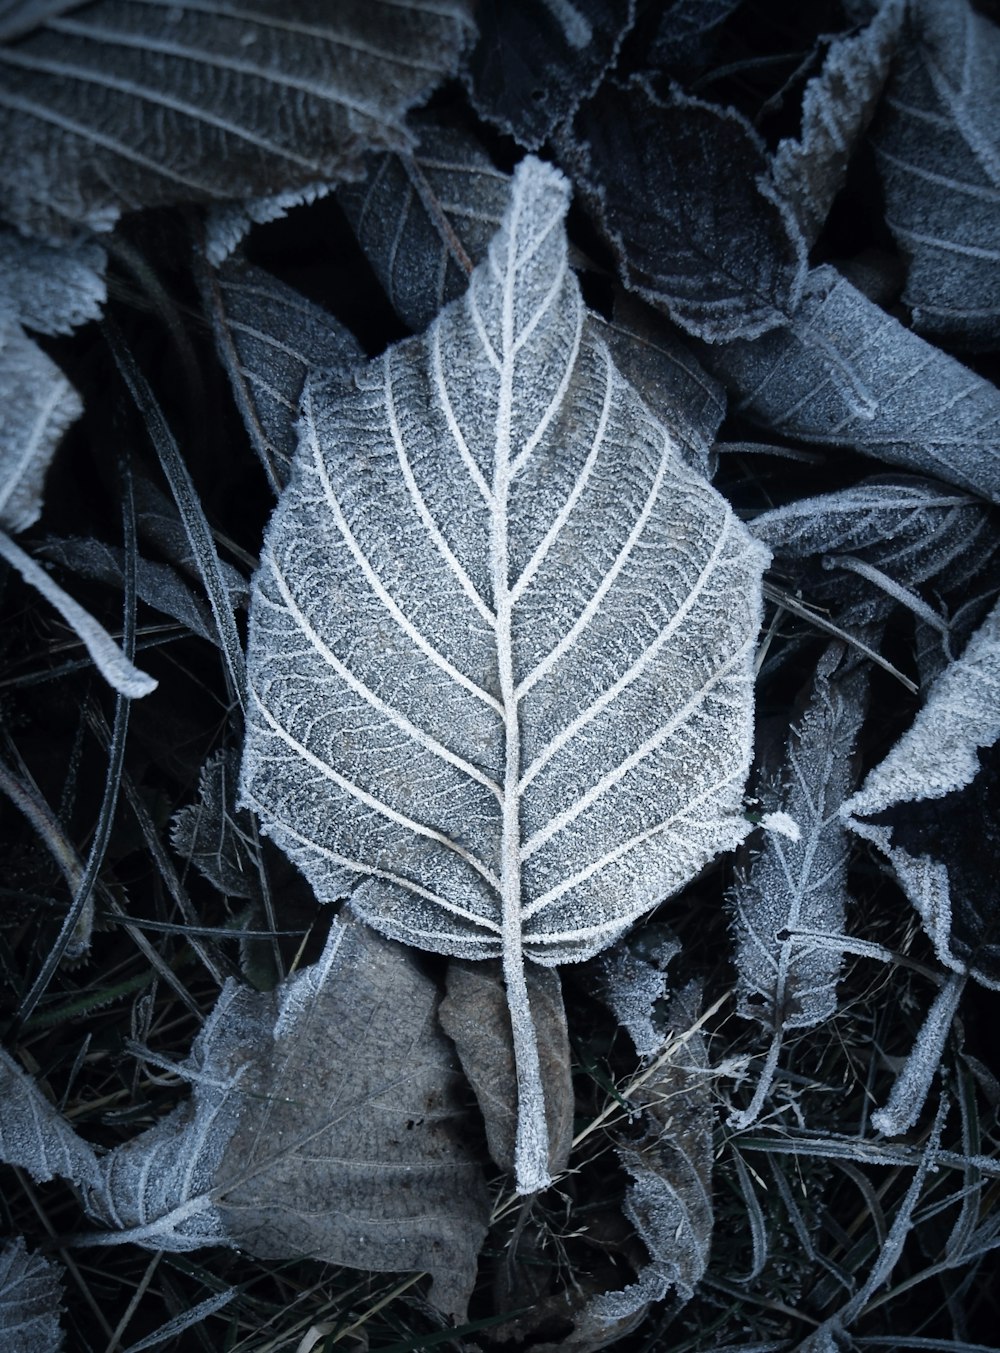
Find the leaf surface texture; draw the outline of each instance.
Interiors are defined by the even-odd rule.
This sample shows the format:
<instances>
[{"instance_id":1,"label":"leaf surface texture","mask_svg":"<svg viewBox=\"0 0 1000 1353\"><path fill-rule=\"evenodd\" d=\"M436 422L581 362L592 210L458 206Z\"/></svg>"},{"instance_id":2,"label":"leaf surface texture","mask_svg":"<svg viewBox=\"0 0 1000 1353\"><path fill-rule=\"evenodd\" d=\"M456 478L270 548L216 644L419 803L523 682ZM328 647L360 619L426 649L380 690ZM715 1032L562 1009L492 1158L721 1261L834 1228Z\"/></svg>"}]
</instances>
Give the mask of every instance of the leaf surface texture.
<instances>
[{"instance_id":1,"label":"leaf surface texture","mask_svg":"<svg viewBox=\"0 0 1000 1353\"><path fill-rule=\"evenodd\" d=\"M521 1068L532 1042L523 989L523 956L551 965L591 956L746 832L739 804L749 759L752 649L758 625L763 551L716 493L682 463L668 434L626 384L589 328L561 230L568 189L558 172L530 160L519 169L505 221L464 297L446 310L424 338L403 344L372 365L349 400L308 392L296 472L269 529L252 603L250 724L243 769L244 800L327 900L355 884L354 909L392 937L465 958L503 957ZM537 1151L545 1150L539 1089Z\"/></svg>"}]
</instances>

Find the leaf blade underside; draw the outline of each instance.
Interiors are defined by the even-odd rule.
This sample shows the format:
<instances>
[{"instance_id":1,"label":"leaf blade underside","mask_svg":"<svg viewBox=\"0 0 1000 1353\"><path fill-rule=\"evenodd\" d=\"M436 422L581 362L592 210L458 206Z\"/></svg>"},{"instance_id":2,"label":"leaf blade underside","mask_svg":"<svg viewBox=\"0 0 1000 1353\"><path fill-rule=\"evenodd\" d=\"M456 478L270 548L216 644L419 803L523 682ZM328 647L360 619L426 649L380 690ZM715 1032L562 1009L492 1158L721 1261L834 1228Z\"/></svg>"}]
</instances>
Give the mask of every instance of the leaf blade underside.
<instances>
[{"instance_id":1,"label":"leaf blade underside","mask_svg":"<svg viewBox=\"0 0 1000 1353\"><path fill-rule=\"evenodd\" d=\"M567 184L553 169L528 160L516 176L506 220L464 296L445 311L424 337L397 346L357 378L357 393L336 402L307 389L296 471L268 532L252 603L250 724L243 765L242 798L328 901L361 879L351 906L392 938L461 957L503 957L519 1069L520 1129L531 1119L524 1099L538 1059L524 985L524 957L549 965L594 955L746 832L740 801L750 753L752 647L759 623L759 579L767 556L712 488L683 464L668 434L620 376L587 316L566 259ZM539 1083L534 1175L518 1151L519 1188L529 1192L547 1182L547 1145Z\"/></svg>"}]
</instances>

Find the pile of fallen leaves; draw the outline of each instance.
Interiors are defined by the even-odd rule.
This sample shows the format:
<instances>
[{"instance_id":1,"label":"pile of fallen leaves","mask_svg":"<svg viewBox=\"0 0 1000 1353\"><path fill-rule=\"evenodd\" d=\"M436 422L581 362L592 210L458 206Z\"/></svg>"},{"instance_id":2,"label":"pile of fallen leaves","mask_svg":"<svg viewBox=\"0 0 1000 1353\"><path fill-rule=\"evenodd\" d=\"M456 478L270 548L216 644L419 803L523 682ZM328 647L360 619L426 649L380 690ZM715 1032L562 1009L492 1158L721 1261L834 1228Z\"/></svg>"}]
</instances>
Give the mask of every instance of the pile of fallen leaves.
<instances>
[{"instance_id":1,"label":"pile of fallen leaves","mask_svg":"<svg viewBox=\"0 0 1000 1353\"><path fill-rule=\"evenodd\" d=\"M998 1060L990 1032L1000 980L1000 566L995 503L1000 499L1000 31L994 6L963 1L603 0L249 0L8 0L0 6L0 579L3 599L0 780L6 867L0 916L0 1343L13 1350L415 1348L724 1350L980 1349L995 1328Z\"/></svg>"}]
</instances>

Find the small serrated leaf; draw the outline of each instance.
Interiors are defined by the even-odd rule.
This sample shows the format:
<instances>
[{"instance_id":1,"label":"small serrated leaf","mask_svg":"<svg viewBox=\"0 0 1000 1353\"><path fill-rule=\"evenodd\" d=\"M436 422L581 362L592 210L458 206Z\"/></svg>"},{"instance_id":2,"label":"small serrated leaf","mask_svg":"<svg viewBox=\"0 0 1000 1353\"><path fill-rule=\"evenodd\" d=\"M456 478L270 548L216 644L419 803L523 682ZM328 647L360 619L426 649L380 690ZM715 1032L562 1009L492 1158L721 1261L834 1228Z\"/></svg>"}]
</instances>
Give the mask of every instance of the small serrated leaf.
<instances>
[{"instance_id":1,"label":"small serrated leaf","mask_svg":"<svg viewBox=\"0 0 1000 1353\"><path fill-rule=\"evenodd\" d=\"M64 1337L58 1321L63 1296L60 1272L56 1265L37 1254L29 1254L23 1239L19 1237L9 1241L0 1248L0 1327L5 1353L60 1353L64 1346Z\"/></svg>"}]
</instances>

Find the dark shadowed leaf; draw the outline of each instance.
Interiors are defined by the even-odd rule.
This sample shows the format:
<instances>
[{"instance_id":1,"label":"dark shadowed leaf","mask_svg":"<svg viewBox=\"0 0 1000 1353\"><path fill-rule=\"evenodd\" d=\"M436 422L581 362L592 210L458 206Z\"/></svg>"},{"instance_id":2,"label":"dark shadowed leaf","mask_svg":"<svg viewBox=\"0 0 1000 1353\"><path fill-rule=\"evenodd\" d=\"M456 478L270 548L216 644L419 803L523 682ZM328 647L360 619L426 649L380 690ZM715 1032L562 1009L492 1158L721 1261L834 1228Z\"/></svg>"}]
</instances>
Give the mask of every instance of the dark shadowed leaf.
<instances>
[{"instance_id":1,"label":"dark shadowed leaf","mask_svg":"<svg viewBox=\"0 0 1000 1353\"><path fill-rule=\"evenodd\" d=\"M462 1067L474 1090L484 1119L491 1157L503 1169L514 1172L517 1117L517 1081L514 1051L501 964L496 960L478 963L460 959L450 960L446 981L447 994L440 1007L441 1026L455 1044ZM555 1176L566 1167L573 1135L574 1096L570 1071L570 1048L559 974L554 970L531 966L526 975L531 1012L538 1044L549 1137L549 1170Z\"/></svg>"},{"instance_id":2,"label":"dark shadowed leaf","mask_svg":"<svg viewBox=\"0 0 1000 1353\"><path fill-rule=\"evenodd\" d=\"M663 316L623 290L615 298L613 319L601 328L618 368L675 436L686 461L710 480L713 470L712 446L726 410L726 395L722 386L701 367L691 350Z\"/></svg>"},{"instance_id":3,"label":"dark shadowed leaf","mask_svg":"<svg viewBox=\"0 0 1000 1353\"><path fill-rule=\"evenodd\" d=\"M833 39L819 74L808 83L803 98L802 123L798 138L782 140L773 159L774 180L780 192L793 208L804 238L812 245L820 235L835 197L845 183L848 164L870 123L889 72L904 16L905 0L883 0L877 12L860 33Z\"/></svg>"},{"instance_id":4,"label":"dark shadowed leaf","mask_svg":"<svg viewBox=\"0 0 1000 1353\"><path fill-rule=\"evenodd\" d=\"M22 1238L7 1241L0 1250L0 1327L5 1353L60 1353L64 1346L64 1338L59 1323L59 1312L63 1296L61 1279L58 1267L38 1254L29 1254Z\"/></svg>"},{"instance_id":5,"label":"dark shadowed leaf","mask_svg":"<svg viewBox=\"0 0 1000 1353\"><path fill-rule=\"evenodd\" d=\"M816 1026L837 1010L836 988L844 957L835 945L844 934L847 894L848 839L839 812L854 783L854 745L865 714L867 673L863 664L844 671L844 647L835 643L819 663L808 708L789 738L784 764L776 780L762 785L757 794L766 813L785 812L798 829L797 835L769 831L764 844L732 891L738 1011L745 1018L760 1021L771 1035L771 1047L750 1106L729 1121L744 1128L757 1118L773 1078L784 1030Z\"/></svg>"},{"instance_id":6,"label":"dark shadowed leaf","mask_svg":"<svg viewBox=\"0 0 1000 1353\"><path fill-rule=\"evenodd\" d=\"M1000 395L995 386L910 331L873 304L829 265L814 269L794 323L756 340L700 348L700 359L731 389L737 410L768 429L814 443L852 447L863 454L965 487L993 500L1000 500Z\"/></svg>"},{"instance_id":7,"label":"dark shadowed leaf","mask_svg":"<svg viewBox=\"0 0 1000 1353\"><path fill-rule=\"evenodd\" d=\"M873 136L886 199L886 219L910 265L904 299L912 307L914 327L959 345L990 346L1000 337L1000 29L965 0L912 0L902 43Z\"/></svg>"},{"instance_id":8,"label":"dark shadowed leaf","mask_svg":"<svg viewBox=\"0 0 1000 1353\"><path fill-rule=\"evenodd\" d=\"M362 1269L429 1271L436 1280L430 1298L448 1314L463 1315L489 1213L483 1177L467 1146L459 1098L460 1076L452 1047L437 1026L438 990L404 947L382 938L354 919L336 920L321 960L266 995L228 981L180 1073L193 1084L190 1099L147 1131L98 1160L43 1097L35 1084L0 1050L0 1160L22 1165L40 1180L59 1174L85 1188L88 1212L113 1230L86 1238L91 1244L137 1243L176 1252L225 1243L264 1258L317 1258Z\"/></svg>"},{"instance_id":9,"label":"dark shadowed leaf","mask_svg":"<svg viewBox=\"0 0 1000 1353\"><path fill-rule=\"evenodd\" d=\"M0 171L0 213L26 232L61 240L77 225L107 230L122 211L183 201L204 202L257 196L353 174L364 149L406 145L402 117L454 69L471 31L468 6L462 1L341 0L335 7L310 2L203 0L175 8L132 0L97 0L50 19L15 43L0 47L0 141L6 149Z\"/></svg>"},{"instance_id":10,"label":"dark shadowed leaf","mask_svg":"<svg viewBox=\"0 0 1000 1353\"><path fill-rule=\"evenodd\" d=\"M385 934L457 957L503 958L520 1085L518 1186L527 1193L547 1182L548 1143L537 1056L524 979L524 958L549 966L592 956L747 831L740 797L749 762L752 666L765 553L715 492L679 459L670 437L616 370L587 317L567 256L562 224L569 186L552 167L528 159L518 168L504 224L464 296L446 309L424 338L403 343L368 368L349 399L308 390L296 470L270 526L254 588L250 642L251 690L242 797L326 901L357 883L351 906Z\"/></svg>"},{"instance_id":11,"label":"dark shadowed leaf","mask_svg":"<svg viewBox=\"0 0 1000 1353\"><path fill-rule=\"evenodd\" d=\"M687 96L675 88L663 98L640 78L624 86L607 84L579 112L571 135L560 139L559 152L614 251L623 282L693 335L714 343L757 336L785 323L798 304L806 268L806 249L794 217L773 186L763 143L741 115Z\"/></svg>"},{"instance_id":12,"label":"dark shadowed leaf","mask_svg":"<svg viewBox=\"0 0 1000 1353\"><path fill-rule=\"evenodd\" d=\"M529 150L538 150L558 126L573 116L581 101L591 95L614 63L620 44L634 21L635 0L482 0L476 11L481 35L469 59L466 80L475 109Z\"/></svg>"},{"instance_id":13,"label":"dark shadowed leaf","mask_svg":"<svg viewBox=\"0 0 1000 1353\"><path fill-rule=\"evenodd\" d=\"M591 1299L582 1315L599 1329L603 1323L613 1327L671 1293L680 1304L690 1299L707 1266L714 1219L712 1198L713 1124L709 1061L702 1033L692 1030L698 1016L700 986L694 982L678 992L671 1003L667 1024L671 1036L666 1048L640 1087L628 1093L629 1104L640 1112L638 1131L622 1132L615 1150L632 1180L626 1192L623 1212L648 1250L649 1263L638 1272L636 1283L618 1292L609 1292Z\"/></svg>"},{"instance_id":14,"label":"dark shadowed leaf","mask_svg":"<svg viewBox=\"0 0 1000 1353\"><path fill-rule=\"evenodd\" d=\"M473 266L482 259L507 207L511 177L496 168L474 135L415 117L409 124L419 143L411 153L371 155L366 158L367 176L361 181L343 186L336 194L366 255L398 315L413 332L422 332L445 304L464 293Z\"/></svg>"},{"instance_id":15,"label":"dark shadowed leaf","mask_svg":"<svg viewBox=\"0 0 1000 1353\"><path fill-rule=\"evenodd\" d=\"M218 640L207 606L191 589L171 566L139 558L136 562L136 593L141 600L155 609L175 619L193 633L216 644ZM120 591L124 581L124 551L92 538L72 538L58 539L49 537L37 550L38 555L82 576L109 584Z\"/></svg>"},{"instance_id":16,"label":"dark shadowed leaf","mask_svg":"<svg viewBox=\"0 0 1000 1353\"><path fill-rule=\"evenodd\" d=\"M221 892L232 897L252 898L259 894L259 880L255 848L240 820L247 817L236 809L239 760L236 753L224 750L213 755L203 766L199 776L198 801L182 809L174 816L171 827L171 844L177 853L192 864Z\"/></svg>"},{"instance_id":17,"label":"dark shadowed leaf","mask_svg":"<svg viewBox=\"0 0 1000 1353\"><path fill-rule=\"evenodd\" d=\"M364 359L354 335L327 312L263 270L238 258L229 260L204 280L206 305L212 319L217 351L227 370L248 435L276 493L286 484L296 444L299 401L309 370L345 374Z\"/></svg>"},{"instance_id":18,"label":"dark shadowed leaf","mask_svg":"<svg viewBox=\"0 0 1000 1353\"><path fill-rule=\"evenodd\" d=\"M659 20L658 29L651 45L650 65L696 65L708 60L714 45L717 29L743 2L743 0L669 0Z\"/></svg>"},{"instance_id":19,"label":"dark shadowed leaf","mask_svg":"<svg viewBox=\"0 0 1000 1353\"><path fill-rule=\"evenodd\" d=\"M0 0L0 41L6 42L22 36L45 21L78 7L88 0Z\"/></svg>"}]
</instances>

